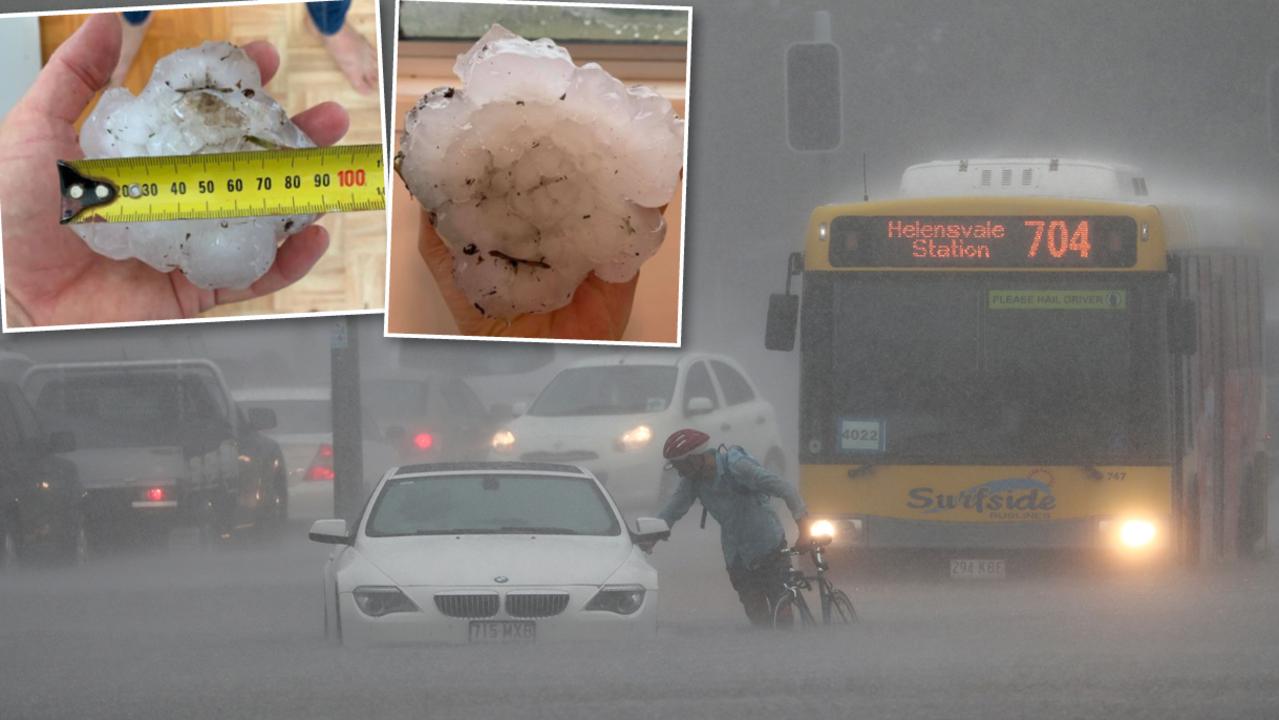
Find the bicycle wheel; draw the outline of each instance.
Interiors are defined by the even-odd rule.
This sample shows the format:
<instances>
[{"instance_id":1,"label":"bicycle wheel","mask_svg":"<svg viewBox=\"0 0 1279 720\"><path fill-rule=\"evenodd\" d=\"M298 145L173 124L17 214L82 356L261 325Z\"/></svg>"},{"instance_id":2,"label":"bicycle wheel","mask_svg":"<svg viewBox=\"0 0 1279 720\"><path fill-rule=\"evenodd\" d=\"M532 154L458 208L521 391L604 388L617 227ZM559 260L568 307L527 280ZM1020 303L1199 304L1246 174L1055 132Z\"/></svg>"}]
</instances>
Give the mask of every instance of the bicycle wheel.
<instances>
[{"instance_id":1,"label":"bicycle wheel","mask_svg":"<svg viewBox=\"0 0 1279 720\"><path fill-rule=\"evenodd\" d=\"M842 590L832 589L829 599L830 605L830 617L828 622L832 624L849 624L857 621L858 617L851 600Z\"/></svg>"},{"instance_id":2,"label":"bicycle wheel","mask_svg":"<svg viewBox=\"0 0 1279 720\"><path fill-rule=\"evenodd\" d=\"M816 623L802 594L797 590L792 590L783 595L774 606L772 618L774 629L792 630L801 626L811 626Z\"/></svg>"}]
</instances>

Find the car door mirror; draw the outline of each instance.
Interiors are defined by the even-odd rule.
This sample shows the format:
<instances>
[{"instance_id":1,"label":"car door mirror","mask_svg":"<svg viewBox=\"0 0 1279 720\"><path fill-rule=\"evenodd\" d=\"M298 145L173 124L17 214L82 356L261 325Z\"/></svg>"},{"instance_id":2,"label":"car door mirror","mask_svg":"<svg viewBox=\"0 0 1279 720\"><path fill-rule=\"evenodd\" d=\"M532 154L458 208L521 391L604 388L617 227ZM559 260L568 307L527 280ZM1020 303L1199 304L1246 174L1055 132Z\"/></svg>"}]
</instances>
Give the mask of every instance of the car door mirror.
<instances>
[{"instance_id":1,"label":"car door mirror","mask_svg":"<svg viewBox=\"0 0 1279 720\"><path fill-rule=\"evenodd\" d=\"M653 542L669 539L670 533L670 528L667 522L663 519L651 517L640 517L635 519L635 531L631 533L632 541L636 543Z\"/></svg>"},{"instance_id":2,"label":"car door mirror","mask_svg":"<svg viewBox=\"0 0 1279 720\"><path fill-rule=\"evenodd\" d=\"M511 415L513 417L519 417L525 414L528 409L528 403L522 401L512 404Z\"/></svg>"},{"instance_id":3,"label":"car door mirror","mask_svg":"<svg viewBox=\"0 0 1279 720\"><path fill-rule=\"evenodd\" d=\"M257 407L247 409L247 420L250 427L255 430L262 431L273 429L277 426L277 418L274 410L269 408Z\"/></svg>"},{"instance_id":4,"label":"car door mirror","mask_svg":"<svg viewBox=\"0 0 1279 720\"><path fill-rule=\"evenodd\" d=\"M76 447L76 439L73 433L65 431L54 431L49 434L47 440L48 451L55 454L73 452Z\"/></svg>"},{"instance_id":5,"label":"car door mirror","mask_svg":"<svg viewBox=\"0 0 1279 720\"><path fill-rule=\"evenodd\" d=\"M686 405L685 412L686 416L690 417L709 413L714 410L714 403L710 398L703 396L696 396L689 399Z\"/></svg>"},{"instance_id":6,"label":"car door mirror","mask_svg":"<svg viewBox=\"0 0 1279 720\"><path fill-rule=\"evenodd\" d=\"M351 540L346 520L338 518L339 519L322 519L314 522L308 536L310 540L321 543L330 544L350 544Z\"/></svg>"}]
</instances>

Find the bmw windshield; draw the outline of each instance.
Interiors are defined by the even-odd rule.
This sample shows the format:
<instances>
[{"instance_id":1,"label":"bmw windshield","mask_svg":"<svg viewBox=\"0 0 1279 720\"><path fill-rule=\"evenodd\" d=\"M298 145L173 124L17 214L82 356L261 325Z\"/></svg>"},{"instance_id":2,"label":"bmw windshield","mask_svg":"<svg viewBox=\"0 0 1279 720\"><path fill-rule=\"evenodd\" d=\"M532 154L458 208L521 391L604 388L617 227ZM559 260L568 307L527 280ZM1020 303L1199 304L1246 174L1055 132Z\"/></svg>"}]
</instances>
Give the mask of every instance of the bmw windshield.
<instances>
[{"instance_id":1,"label":"bmw windshield","mask_svg":"<svg viewBox=\"0 0 1279 720\"><path fill-rule=\"evenodd\" d=\"M365 533L373 537L449 534L510 534L619 535L621 530L617 517L594 482L590 478L543 475L524 475L493 473L407 477L388 481L373 506Z\"/></svg>"}]
</instances>

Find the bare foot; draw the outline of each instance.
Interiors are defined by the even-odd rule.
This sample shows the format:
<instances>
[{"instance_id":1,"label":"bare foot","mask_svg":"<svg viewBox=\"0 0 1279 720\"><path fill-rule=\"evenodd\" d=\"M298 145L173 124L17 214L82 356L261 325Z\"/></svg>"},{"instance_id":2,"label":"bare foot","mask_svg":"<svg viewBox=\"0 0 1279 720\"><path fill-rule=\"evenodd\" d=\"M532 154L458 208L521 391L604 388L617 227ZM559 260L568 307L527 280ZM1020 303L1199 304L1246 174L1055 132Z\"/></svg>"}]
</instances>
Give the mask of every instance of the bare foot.
<instances>
[{"instance_id":1,"label":"bare foot","mask_svg":"<svg viewBox=\"0 0 1279 720\"><path fill-rule=\"evenodd\" d=\"M118 62L110 78L109 87L124 86L127 75L144 39L151 22L150 16L142 24L137 25L127 22L122 23L122 37L121 50Z\"/></svg>"},{"instance_id":2,"label":"bare foot","mask_svg":"<svg viewBox=\"0 0 1279 720\"><path fill-rule=\"evenodd\" d=\"M330 35L321 35L324 45L354 89L361 94L370 94L376 90L378 82L378 58L371 44L348 24L344 24L337 33Z\"/></svg>"}]
</instances>

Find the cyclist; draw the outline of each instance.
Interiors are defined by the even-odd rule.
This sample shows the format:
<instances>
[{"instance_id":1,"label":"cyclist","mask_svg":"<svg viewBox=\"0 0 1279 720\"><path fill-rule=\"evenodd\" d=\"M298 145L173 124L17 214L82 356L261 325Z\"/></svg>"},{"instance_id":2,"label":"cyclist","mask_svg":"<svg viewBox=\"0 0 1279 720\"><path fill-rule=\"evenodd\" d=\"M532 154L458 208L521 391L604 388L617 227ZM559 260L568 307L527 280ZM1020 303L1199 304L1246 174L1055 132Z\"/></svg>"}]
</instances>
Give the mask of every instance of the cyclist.
<instances>
[{"instance_id":1,"label":"cyclist","mask_svg":"<svg viewBox=\"0 0 1279 720\"><path fill-rule=\"evenodd\" d=\"M751 622L757 626L771 626L771 604L780 595L790 561L777 552L786 547L785 533L778 517L769 504L769 496L782 498L800 528L801 542L806 533L806 507L796 489L762 466L743 449L736 446L709 447L709 435L693 429L680 429L668 438L663 449L663 456L680 475L680 481L673 495L657 516L672 526L687 513L695 500L700 500L704 508L721 526L721 543L729 578Z\"/></svg>"}]
</instances>

